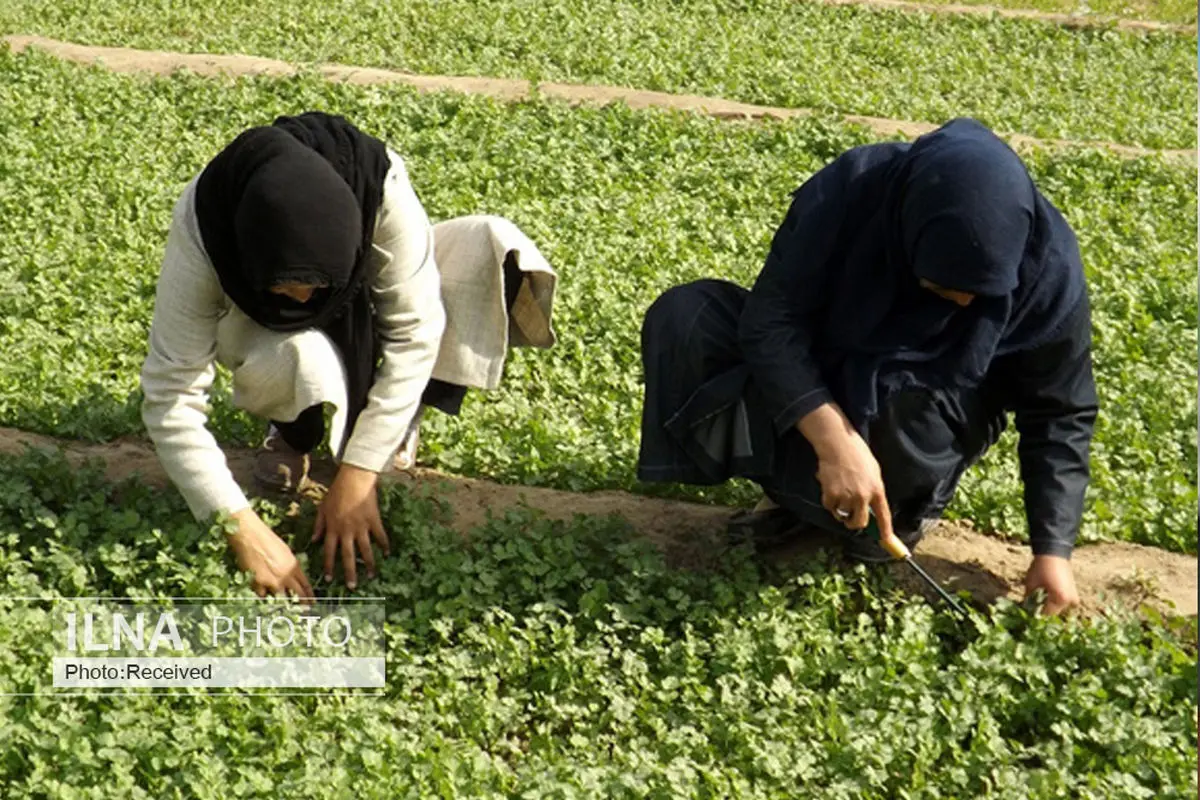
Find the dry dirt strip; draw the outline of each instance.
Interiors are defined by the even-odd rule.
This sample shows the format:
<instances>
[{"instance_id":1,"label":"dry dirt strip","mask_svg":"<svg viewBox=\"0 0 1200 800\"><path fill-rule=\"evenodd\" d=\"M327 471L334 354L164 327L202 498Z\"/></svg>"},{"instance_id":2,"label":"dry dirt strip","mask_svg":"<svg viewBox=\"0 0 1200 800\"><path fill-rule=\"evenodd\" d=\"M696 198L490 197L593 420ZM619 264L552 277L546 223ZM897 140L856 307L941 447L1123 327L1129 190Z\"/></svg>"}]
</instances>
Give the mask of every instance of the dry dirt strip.
<instances>
[{"instance_id":1,"label":"dry dirt strip","mask_svg":"<svg viewBox=\"0 0 1200 800\"><path fill-rule=\"evenodd\" d=\"M483 522L489 513L501 516L505 509L523 505L540 511L550 518L568 520L577 515L617 515L665 552L672 562L685 567L711 562L721 552L724 526L731 512L729 508L645 497L623 492L574 493L542 488L506 485L419 469L413 473L393 474L385 478L431 492L447 501L454 514L454 526L464 534ZM1197 614L1197 561L1195 557L1128 543L1104 543L1079 546L1072 561L1087 610L1094 612L1114 602L1128 606L1145 603L1162 612L1192 616ZM968 590L981 603L1005 596L1019 600L1030 557L1028 546L979 533L967 527L943 522L923 541L916 555L930 573L952 588ZM62 450L73 463L99 458L109 479L117 482L135 475L153 486L166 487L170 484L149 442L132 438L102 445L65 441L0 427L0 458L17 456L28 448ZM245 487L252 487L254 451L229 448L226 453L235 478ZM772 554L776 558L796 558L836 544L829 538L801 541L789 552ZM904 586L922 594L925 589L901 564L889 567ZM332 464L322 463L313 468L318 480L332 476Z\"/></svg>"},{"instance_id":2,"label":"dry dirt strip","mask_svg":"<svg viewBox=\"0 0 1200 800\"><path fill-rule=\"evenodd\" d=\"M1048 12L1029 9L1014 9L983 5L921 3L902 0L812 0L818 4L833 6L861 6L878 9L937 14L1023 19L1053 24L1073 28L1113 28L1118 30L1134 32L1157 32L1195 35L1198 31L1196 25L1156 21L1124 19L1100 16Z\"/></svg>"},{"instance_id":3,"label":"dry dirt strip","mask_svg":"<svg viewBox=\"0 0 1200 800\"><path fill-rule=\"evenodd\" d=\"M704 96L640 90L604 85L584 85L549 82L535 84L523 79L459 76L419 75L377 68L329 64L304 67L277 59L235 54L197 54L82 45L35 36L9 35L2 39L17 53L33 47L74 63L99 65L116 72L168 75L183 69L204 76L292 76L310 69L330 80L358 85L403 84L424 92L448 91L486 96L508 102L542 97L577 105L600 106L621 102L634 109L666 109L696 113L727 120L791 119L818 116L822 113L812 109L763 106ZM1157 150L1113 143L1034 138L1020 134L1008 133L1001 134L1017 149L1087 147L1105 149L1126 157L1158 155L1172 161L1194 163L1198 154L1193 150ZM863 127L880 137L901 136L910 139L938 128L938 124L896 120L858 115L842 115L843 122Z\"/></svg>"}]
</instances>

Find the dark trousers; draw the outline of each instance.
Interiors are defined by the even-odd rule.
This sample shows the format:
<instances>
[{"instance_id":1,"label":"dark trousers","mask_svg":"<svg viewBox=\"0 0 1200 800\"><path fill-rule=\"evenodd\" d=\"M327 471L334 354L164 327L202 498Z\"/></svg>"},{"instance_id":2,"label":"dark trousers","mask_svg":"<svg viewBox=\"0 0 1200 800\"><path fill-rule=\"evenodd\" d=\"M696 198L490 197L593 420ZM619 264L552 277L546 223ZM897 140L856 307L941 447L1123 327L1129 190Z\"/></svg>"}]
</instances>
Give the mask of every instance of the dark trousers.
<instances>
[{"instance_id":1,"label":"dark trousers","mask_svg":"<svg viewBox=\"0 0 1200 800\"><path fill-rule=\"evenodd\" d=\"M808 441L795 429L779 437L774 433L750 371L742 360L738 342L738 323L748 291L725 281L705 280L673 288L660 297L647 312L641 337L646 386L638 475L641 480L710 484L732 477L748 478L760 484L768 497L814 525L828 528L832 519L820 502L816 455ZM869 423L865 437L881 468L896 529L913 531L923 518L939 516L949 503L964 471L993 444L1003 428L1003 415L987 409L978 392L917 389L896 392L883 399L878 416Z\"/></svg>"},{"instance_id":2,"label":"dark trousers","mask_svg":"<svg viewBox=\"0 0 1200 800\"><path fill-rule=\"evenodd\" d=\"M322 405L315 405L306 409L293 421L288 422L272 421L283 439L291 448L303 453L310 453L319 446L325 435L324 411ZM466 387L431 378L427 384L422 396L421 405L435 408L450 415L458 416L467 391ZM503 263L505 302L506 309L511 310L525 277L510 254Z\"/></svg>"}]
</instances>

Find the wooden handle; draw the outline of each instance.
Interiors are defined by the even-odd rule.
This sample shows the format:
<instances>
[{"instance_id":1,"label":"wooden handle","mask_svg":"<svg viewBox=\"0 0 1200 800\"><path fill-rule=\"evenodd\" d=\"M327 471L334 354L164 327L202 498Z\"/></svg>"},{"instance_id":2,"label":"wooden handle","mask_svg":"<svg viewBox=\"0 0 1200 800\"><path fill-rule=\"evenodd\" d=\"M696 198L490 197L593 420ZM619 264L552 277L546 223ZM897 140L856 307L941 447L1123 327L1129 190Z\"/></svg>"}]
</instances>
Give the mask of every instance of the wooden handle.
<instances>
[{"instance_id":1,"label":"wooden handle","mask_svg":"<svg viewBox=\"0 0 1200 800\"><path fill-rule=\"evenodd\" d=\"M885 550L894 558L901 560L909 559L912 555L910 550L905 543L893 534L891 537L880 537L880 543Z\"/></svg>"}]
</instances>

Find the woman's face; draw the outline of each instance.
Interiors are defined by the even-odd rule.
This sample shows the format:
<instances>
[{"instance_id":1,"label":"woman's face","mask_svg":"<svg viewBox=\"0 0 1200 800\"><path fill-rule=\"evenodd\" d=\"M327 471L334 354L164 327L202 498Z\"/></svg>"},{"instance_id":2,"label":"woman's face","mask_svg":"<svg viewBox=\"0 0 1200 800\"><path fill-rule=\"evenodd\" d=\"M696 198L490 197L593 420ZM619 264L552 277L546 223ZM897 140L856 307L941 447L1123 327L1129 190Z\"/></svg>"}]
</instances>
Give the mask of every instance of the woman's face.
<instances>
[{"instance_id":1,"label":"woman's face","mask_svg":"<svg viewBox=\"0 0 1200 800\"><path fill-rule=\"evenodd\" d=\"M949 300L962 307L967 307L974 300L975 295L971 293L950 289L944 288L925 278L920 278L920 285L944 298Z\"/></svg>"},{"instance_id":2,"label":"woman's face","mask_svg":"<svg viewBox=\"0 0 1200 800\"><path fill-rule=\"evenodd\" d=\"M293 282L288 282L275 285L270 287L269 291L275 294L286 296L301 304L307 303L312 297L317 287L312 285Z\"/></svg>"}]
</instances>

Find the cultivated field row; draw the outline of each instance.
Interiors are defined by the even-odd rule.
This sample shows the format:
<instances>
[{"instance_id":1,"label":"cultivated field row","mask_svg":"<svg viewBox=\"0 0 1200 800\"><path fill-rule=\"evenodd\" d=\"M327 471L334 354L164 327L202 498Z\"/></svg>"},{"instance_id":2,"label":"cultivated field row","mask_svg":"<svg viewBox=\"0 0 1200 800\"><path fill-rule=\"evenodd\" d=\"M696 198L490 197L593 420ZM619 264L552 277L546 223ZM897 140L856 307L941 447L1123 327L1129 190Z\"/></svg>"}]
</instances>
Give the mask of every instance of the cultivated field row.
<instances>
[{"instance_id":1,"label":"cultivated field row","mask_svg":"<svg viewBox=\"0 0 1200 800\"><path fill-rule=\"evenodd\" d=\"M1040 138L1109 142L1143 148L1191 149L1196 142L1196 39L1195 34L1110 28L1069 28L1033 20L970 14L933 14L858 5L839 6L793 0L686 0L676 3L645 3L632 0L568 0L550 5L539 0L502 0L482 5L470 0L385 0L365 7L354 0L331 0L314 6L267 0L253 4L165 3L153 9L112 0L45 2L13 0L0 8L0 34L30 34L83 44L201 54L246 54L306 65L346 64L418 75L454 75L576 85L597 85L720 98L771 108L810 109L835 117L850 115L937 124L955 116L975 116L993 128ZM1041 8L1062 0L1029 0ZM1100 12L1108 0L1093 0L1092 7Z\"/></svg>"},{"instance_id":2,"label":"cultivated field row","mask_svg":"<svg viewBox=\"0 0 1200 800\"><path fill-rule=\"evenodd\" d=\"M237 130L310 107L345 114L404 153L423 204L433 220L480 212L504 215L526 229L564 276L555 314L561 341L551 351L514 352L501 389L469 398L461 420L432 415L422 439L425 463L447 472L570 490L630 489L646 492L633 478L642 382L637 336L643 311L665 287L714 274L744 285L753 280L767 242L795 186L845 148L878 140L864 128L818 117L763 124L730 124L697 114L582 106L536 99L512 102L453 92L421 93L406 85L364 86L326 80L317 74L216 80L188 73L144 79L66 62L34 48L18 55L0 47L0 147L7 168L0 172L0 277L14 290L0 293L4 363L0 365L0 424L46 434L103 441L141 433L137 387L166 222L179 190ZM1104 150L1068 149L1030 151L1026 161L1043 191L1063 209L1079 237L1092 290L1097 374L1103 411L1096 433L1090 499L1081 540L1120 539L1190 552L1195 550L1195 171L1155 157L1123 158ZM1013 441L1007 440L969 473L951 514L1018 537L1025 530ZM209 424L224 446L252 445L261 439L260 424L233 409L219 383ZM673 491L674 496L732 505L753 500L750 486Z\"/></svg>"},{"instance_id":3,"label":"cultivated field row","mask_svg":"<svg viewBox=\"0 0 1200 800\"><path fill-rule=\"evenodd\" d=\"M1198 30L1195 24L1178 23L1101 15L1058 13L1034 9L1001 7L989 5L970 5L958 3L944 3L910 2L906 0L811 0L818 3L833 6L858 6L914 13L921 13L1030 20L1072 28L1111 28L1122 31L1139 32L1164 32L1195 35Z\"/></svg>"},{"instance_id":4,"label":"cultivated field row","mask_svg":"<svg viewBox=\"0 0 1200 800\"><path fill-rule=\"evenodd\" d=\"M577 515L600 517L616 515L666 554L672 564L712 568L723 550L721 539L729 513L728 508L641 496L619 491L576 493L546 488L508 485L420 468L412 473L385 473L384 483L400 483L415 491L426 490L445 501L454 512L449 524L465 536L492 516L501 518L511 509L530 508L550 519L569 522ZM1085 613L1096 613L1114 605L1147 606L1167 615L1194 616L1197 612L1198 569L1195 557L1120 541L1081 545L1073 556ZM981 533L961 524L942 520L920 545L921 563L939 581L957 591L966 591L980 604L1004 598L1019 602L1029 557L1028 546ZM19 455L29 448L62 452L73 463L99 462L107 479L117 483L133 477L153 487L170 485L150 443L134 440L95 444L56 439L0 426L0 454ZM231 470L242 486L251 486L256 449L235 447L225 450ZM772 554L776 558L814 555L821 547L836 553L839 543L831 536L810 536L789 552ZM937 601L928 588L899 567L891 572L909 591ZM331 481L335 465L327 459L313 465L313 479L326 486Z\"/></svg>"},{"instance_id":5,"label":"cultivated field row","mask_svg":"<svg viewBox=\"0 0 1200 800\"><path fill-rule=\"evenodd\" d=\"M622 102L633 109L657 108L698 113L726 120L792 119L830 115L817 109L764 106L714 97L632 89L615 86L538 82L508 78L413 74L378 68L335 64L321 64L307 68L277 59L241 54L201 54L83 45L36 36L10 35L2 38L17 54L33 47L74 63L99 65L119 73L168 75L183 69L204 76L288 76L312 71L330 80L357 85L403 84L424 92L452 91L480 95L506 101L518 101L540 97L576 105L603 105ZM1059 139L1043 139L1009 131L998 131L1018 150L1037 148L1061 149L1078 147L1099 148L1130 158L1157 154L1175 162L1195 162L1197 155L1196 149L1154 149L1108 142ZM914 138L937 128L939 124L848 114L839 116L842 122L867 128L873 136Z\"/></svg>"}]
</instances>

